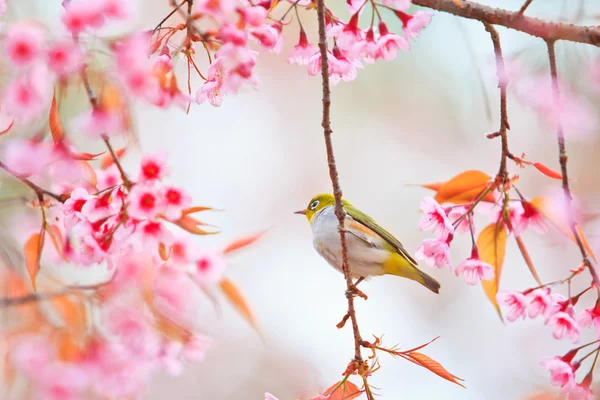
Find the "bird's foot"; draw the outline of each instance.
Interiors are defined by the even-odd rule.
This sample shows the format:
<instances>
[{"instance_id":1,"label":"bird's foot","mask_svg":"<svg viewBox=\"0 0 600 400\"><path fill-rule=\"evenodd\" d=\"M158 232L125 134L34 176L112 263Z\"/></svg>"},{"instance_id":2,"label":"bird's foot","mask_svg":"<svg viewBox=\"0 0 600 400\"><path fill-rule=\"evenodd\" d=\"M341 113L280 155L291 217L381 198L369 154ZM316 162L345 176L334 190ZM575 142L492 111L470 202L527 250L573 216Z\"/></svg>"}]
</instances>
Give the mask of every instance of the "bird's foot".
<instances>
[{"instance_id":1,"label":"bird's foot","mask_svg":"<svg viewBox=\"0 0 600 400\"><path fill-rule=\"evenodd\" d=\"M347 298L349 299L355 297L359 297L365 299L363 300L368 300L368 296L363 292L356 287L356 285L352 285L345 293Z\"/></svg>"}]
</instances>

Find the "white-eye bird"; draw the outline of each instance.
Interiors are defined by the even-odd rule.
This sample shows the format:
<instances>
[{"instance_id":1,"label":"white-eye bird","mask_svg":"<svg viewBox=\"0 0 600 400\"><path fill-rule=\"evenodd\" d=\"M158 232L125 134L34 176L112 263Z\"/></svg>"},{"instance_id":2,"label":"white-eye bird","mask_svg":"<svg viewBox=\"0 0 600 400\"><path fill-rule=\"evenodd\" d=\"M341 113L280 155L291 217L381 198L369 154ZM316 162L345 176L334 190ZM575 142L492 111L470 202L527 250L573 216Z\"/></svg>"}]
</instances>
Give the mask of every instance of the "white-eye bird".
<instances>
[{"instance_id":1,"label":"white-eye bird","mask_svg":"<svg viewBox=\"0 0 600 400\"><path fill-rule=\"evenodd\" d=\"M400 242L391 234L379 225L370 217L354 207L344 199L343 206L346 213L345 224L349 266L352 277L360 280L373 276L389 274L407 278L421 284L435 293L439 293L440 284L433 278L417 268L417 263L408 253ZM335 205L334 195L328 194L319 194L310 201L306 209L295 212L306 216L311 225L313 234L313 244L318 253L327 260L330 265L342 273L342 254L340 236L338 229L338 220L334 213Z\"/></svg>"}]
</instances>

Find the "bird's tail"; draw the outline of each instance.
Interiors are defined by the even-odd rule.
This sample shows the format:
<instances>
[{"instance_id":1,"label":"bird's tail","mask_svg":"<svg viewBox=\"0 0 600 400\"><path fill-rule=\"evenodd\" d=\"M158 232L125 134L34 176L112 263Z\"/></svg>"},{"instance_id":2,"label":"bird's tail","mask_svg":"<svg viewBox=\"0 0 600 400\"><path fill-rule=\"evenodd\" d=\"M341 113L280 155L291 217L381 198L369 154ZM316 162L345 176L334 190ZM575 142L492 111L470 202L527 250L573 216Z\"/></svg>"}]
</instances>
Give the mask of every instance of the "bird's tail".
<instances>
[{"instance_id":1,"label":"bird's tail","mask_svg":"<svg viewBox=\"0 0 600 400\"><path fill-rule=\"evenodd\" d=\"M433 292L437 294L439 293L440 285L434 278L419 269L408 260L396 252L384 265L385 273L391 274L413 280L421 284Z\"/></svg>"}]
</instances>

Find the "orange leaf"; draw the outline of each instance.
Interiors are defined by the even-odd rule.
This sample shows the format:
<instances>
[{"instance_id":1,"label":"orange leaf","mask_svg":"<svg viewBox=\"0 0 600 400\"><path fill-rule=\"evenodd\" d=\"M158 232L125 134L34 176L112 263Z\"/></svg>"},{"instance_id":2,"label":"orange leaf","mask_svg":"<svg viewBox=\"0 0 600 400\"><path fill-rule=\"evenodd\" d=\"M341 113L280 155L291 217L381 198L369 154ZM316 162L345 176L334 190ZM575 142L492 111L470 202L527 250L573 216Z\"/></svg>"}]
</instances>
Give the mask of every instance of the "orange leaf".
<instances>
[{"instance_id":1,"label":"orange leaf","mask_svg":"<svg viewBox=\"0 0 600 400\"><path fill-rule=\"evenodd\" d=\"M429 370L435 374L443 378L464 388L467 388L458 381L465 381L449 372L439 363L428 356L421 353L414 352L407 355L412 361L421 366Z\"/></svg>"},{"instance_id":2,"label":"orange leaf","mask_svg":"<svg viewBox=\"0 0 600 400\"><path fill-rule=\"evenodd\" d=\"M540 172L549 177L555 179L562 180L562 174L550 168L543 164L538 162L534 162L533 164L535 168L539 170Z\"/></svg>"},{"instance_id":3,"label":"orange leaf","mask_svg":"<svg viewBox=\"0 0 600 400\"><path fill-rule=\"evenodd\" d=\"M49 125L50 129L53 139L54 143L56 144L61 142L63 138L63 130L58 111L57 107L56 98L56 92L54 95L51 104L49 115Z\"/></svg>"},{"instance_id":4,"label":"orange leaf","mask_svg":"<svg viewBox=\"0 0 600 400\"><path fill-rule=\"evenodd\" d=\"M520 251L532 275L538 284L538 285L542 286L542 283L540 278L530 257L524 242L523 241L520 236L515 236L515 239L518 245Z\"/></svg>"},{"instance_id":5,"label":"orange leaf","mask_svg":"<svg viewBox=\"0 0 600 400\"><path fill-rule=\"evenodd\" d=\"M211 210L213 211L217 211L219 210L210 207L196 206L197 207L193 207L185 209L182 211L182 215L188 215L194 213Z\"/></svg>"},{"instance_id":6,"label":"orange leaf","mask_svg":"<svg viewBox=\"0 0 600 400\"><path fill-rule=\"evenodd\" d=\"M50 299L47 303L51 306L53 311L59 314L66 330L68 332L76 338L83 338L87 333L88 324L86 308L84 304L75 298L71 298L68 296L58 296Z\"/></svg>"},{"instance_id":7,"label":"orange leaf","mask_svg":"<svg viewBox=\"0 0 600 400\"><path fill-rule=\"evenodd\" d=\"M160 242L159 245L158 249L160 258L164 261L168 261L168 260L170 256L170 249L167 249L167 247L164 243Z\"/></svg>"},{"instance_id":8,"label":"orange leaf","mask_svg":"<svg viewBox=\"0 0 600 400\"><path fill-rule=\"evenodd\" d=\"M453 2L453 3L462 8L464 8L464 5L461 0L452 0Z\"/></svg>"},{"instance_id":9,"label":"orange leaf","mask_svg":"<svg viewBox=\"0 0 600 400\"><path fill-rule=\"evenodd\" d=\"M410 353L423 348L427 346L436 340L440 338L438 337L440 336L436 337L430 341L424 344L411 349L404 351L398 353L400 353L404 354L405 353Z\"/></svg>"},{"instance_id":10,"label":"orange leaf","mask_svg":"<svg viewBox=\"0 0 600 400\"><path fill-rule=\"evenodd\" d=\"M91 186L96 187L97 183L97 176L95 170L89 165L87 161L80 161L80 165L83 169L86 176L86 180Z\"/></svg>"},{"instance_id":11,"label":"orange leaf","mask_svg":"<svg viewBox=\"0 0 600 400\"><path fill-rule=\"evenodd\" d=\"M343 382L341 381L336 383L326 390L323 394L323 396L329 396L327 400L351 400L357 398L362 395L362 391L354 384L347 380Z\"/></svg>"},{"instance_id":12,"label":"orange leaf","mask_svg":"<svg viewBox=\"0 0 600 400\"><path fill-rule=\"evenodd\" d=\"M270 5L269 10L273 10L278 4L279 0L271 0L271 1Z\"/></svg>"},{"instance_id":13,"label":"orange leaf","mask_svg":"<svg viewBox=\"0 0 600 400\"><path fill-rule=\"evenodd\" d=\"M184 215L178 220L173 223L190 233L198 235L207 235L220 233L218 231L214 232L207 231L198 227L203 225L207 225L187 215Z\"/></svg>"},{"instance_id":14,"label":"orange leaf","mask_svg":"<svg viewBox=\"0 0 600 400\"><path fill-rule=\"evenodd\" d=\"M446 182L434 182L436 183L424 184L418 185L421 186L437 192Z\"/></svg>"},{"instance_id":15,"label":"orange leaf","mask_svg":"<svg viewBox=\"0 0 600 400\"><path fill-rule=\"evenodd\" d=\"M443 184L438 190L435 199L439 204L447 202L457 204L469 202L475 200L486 188L490 181L490 177L482 171L474 170L469 170L459 174ZM492 193L488 193L483 200L494 202L495 200Z\"/></svg>"},{"instance_id":16,"label":"orange leaf","mask_svg":"<svg viewBox=\"0 0 600 400\"><path fill-rule=\"evenodd\" d=\"M52 241L53 246L57 252L57 253L62 259L66 261L64 254L64 244L61 232L57 225L51 225L46 229L50 235L51 243Z\"/></svg>"},{"instance_id":17,"label":"orange leaf","mask_svg":"<svg viewBox=\"0 0 600 400\"><path fill-rule=\"evenodd\" d=\"M110 153L108 153L101 157L100 161L100 165L101 169L105 169L109 167L114 164L114 159ZM123 148L115 150L115 154L119 160L126 152L126 148Z\"/></svg>"},{"instance_id":18,"label":"orange leaf","mask_svg":"<svg viewBox=\"0 0 600 400\"><path fill-rule=\"evenodd\" d=\"M227 245L223 251L224 254L226 254L240 249L247 246L251 245L263 236L264 232L258 232L241 238L234 241Z\"/></svg>"},{"instance_id":19,"label":"orange leaf","mask_svg":"<svg viewBox=\"0 0 600 400\"><path fill-rule=\"evenodd\" d=\"M483 280L482 283L483 288L488 298L502 319L501 312L496 300L496 296L498 292L500 279L506 250L507 232L502 222L498 223L492 223L485 228L480 234L477 240L477 247L479 252L479 256L481 260L493 266L495 275L493 280Z\"/></svg>"},{"instance_id":20,"label":"orange leaf","mask_svg":"<svg viewBox=\"0 0 600 400\"><path fill-rule=\"evenodd\" d=\"M223 278L219 284L221 289L227 298L250 324L254 329L258 331L258 327L257 322L251 310L243 296L241 294L239 290L233 282L227 278Z\"/></svg>"},{"instance_id":21,"label":"orange leaf","mask_svg":"<svg viewBox=\"0 0 600 400\"><path fill-rule=\"evenodd\" d=\"M36 233L31 236L26 242L24 246L24 251L26 263L27 270L29 274L34 291L36 290L36 277L40 269L39 263L44 243L44 230L40 233Z\"/></svg>"},{"instance_id":22,"label":"orange leaf","mask_svg":"<svg viewBox=\"0 0 600 400\"><path fill-rule=\"evenodd\" d=\"M94 154L90 153L84 153L72 153L70 154L73 159L76 160L84 161L88 161L92 160L105 153L105 152L98 153Z\"/></svg>"}]
</instances>

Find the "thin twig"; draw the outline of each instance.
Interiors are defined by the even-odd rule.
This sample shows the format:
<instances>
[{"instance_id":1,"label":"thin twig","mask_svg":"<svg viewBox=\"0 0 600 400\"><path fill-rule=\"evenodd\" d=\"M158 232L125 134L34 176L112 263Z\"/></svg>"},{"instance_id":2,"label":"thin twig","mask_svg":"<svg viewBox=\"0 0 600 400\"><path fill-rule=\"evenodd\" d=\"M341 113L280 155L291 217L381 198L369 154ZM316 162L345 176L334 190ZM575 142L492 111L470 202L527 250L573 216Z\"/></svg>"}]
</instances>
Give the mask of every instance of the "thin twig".
<instances>
[{"instance_id":1,"label":"thin twig","mask_svg":"<svg viewBox=\"0 0 600 400\"><path fill-rule=\"evenodd\" d=\"M184 0L179 4L177 5L175 2L175 8L165 17L160 21L154 29L153 32L155 32L162 27L163 24L173 15L180 9L180 7L184 5L187 1L188 0Z\"/></svg>"},{"instance_id":2,"label":"thin twig","mask_svg":"<svg viewBox=\"0 0 600 400\"><path fill-rule=\"evenodd\" d=\"M535 36L547 40L563 40L600 46L600 28L553 22L546 21L521 15L517 12L504 9L491 7L469 0L460 0L460 2L453 0L412 0L413 4L462 17L477 20L495 25L499 25Z\"/></svg>"},{"instance_id":3,"label":"thin twig","mask_svg":"<svg viewBox=\"0 0 600 400\"><path fill-rule=\"evenodd\" d=\"M354 299L350 292L353 287L353 281L350 273L348 259L348 251L346 239L344 222L346 214L343 207L342 200L342 191L339 182L338 174L334 156L331 138L332 131L330 117L330 108L331 104L329 78L329 67L326 32L325 9L324 0L317 0L317 8L319 31L319 45L321 57L322 93L323 112L322 123L327 153L327 157L330 177L332 184L335 201L335 214L338 220L338 226L342 250L342 269L346 282L349 295L347 296L348 302L348 313L352 322L355 344L355 353L354 358L359 364L363 363L361 351L361 344L362 340L359 329L354 306Z\"/></svg>"},{"instance_id":4,"label":"thin twig","mask_svg":"<svg viewBox=\"0 0 600 400\"><path fill-rule=\"evenodd\" d=\"M32 189L36 194L40 202L43 202L43 196L45 195L49 196L62 203L64 200L61 196L44 189L35 184L28 179L23 177L17 173L13 171L0 160L0 168L3 169L16 178L24 183Z\"/></svg>"},{"instance_id":5,"label":"thin twig","mask_svg":"<svg viewBox=\"0 0 600 400\"><path fill-rule=\"evenodd\" d=\"M568 159L563 128L560 118L557 123L557 136L559 152L559 160L561 168L562 178L562 185L565 201L567 218L567 222L572 233L580 250L584 265L588 268L596 286L600 286L600 281L593 265L587 253L585 246L577 228L577 223L574 218L572 206L572 195L569 184L567 165ZM550 67L552 85L552 89L554 100L556 105L560 104L560 89L558 79L555 48L555 41L548 40L547 45Z\"/></svg>"},{"instance_id":6,"label":"thin twig","mask_svg":"<svg viewBox=\"0 0 600 400\"><path fill-rule=\"evenodd\" d=\"M509 127L507 109L507 91L508 79L506 74L499 34L493 26L487 22L483 22L486 31L490 33L493 44L496 64L496 72L498 80L498 85L500 89L500 127L498 132L501 138L502 146L502 150L500 166L498 173L498 178L504 185L508 178L507 163L507 159L510 155L508 144L507 131Z\"/></svg>"},{"instance_id":7,"label":"thin twig","mask_svg":"<svg viewBox=\"0 0 600 400\"><path fill-rule=\"evenodd\" d=\"M523 15L526 10L533 1L534 0L526 0L525 2L518 12L519 15Z\"/></svg>"}]
</instances>

